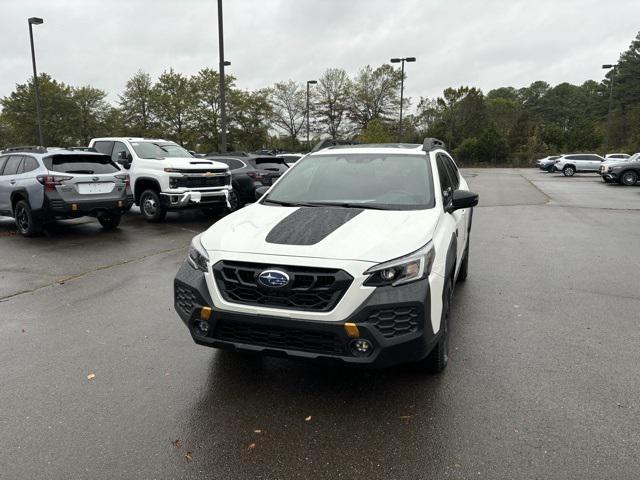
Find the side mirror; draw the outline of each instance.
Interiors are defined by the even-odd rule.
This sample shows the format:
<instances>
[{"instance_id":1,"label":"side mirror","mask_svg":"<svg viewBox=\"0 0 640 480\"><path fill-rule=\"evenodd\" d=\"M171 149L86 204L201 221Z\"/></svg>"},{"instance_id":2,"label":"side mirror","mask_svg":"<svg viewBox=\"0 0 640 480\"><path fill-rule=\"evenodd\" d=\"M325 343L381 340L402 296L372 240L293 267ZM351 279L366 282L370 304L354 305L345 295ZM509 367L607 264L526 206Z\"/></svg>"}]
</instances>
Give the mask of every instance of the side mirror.
<instances>
[{"instance_id":1,"label":"side mirror","mask_svg":"<svg viewBox=\"0 0 640 480\"><path fill-rule=\"evenodd\" d=\"M448 206L447 211L450 213L457 210L474 207L478 205L479 198L478 194L464 190L455 190L452 195L452 199Z\"/></svg>"},{"instance_id":2,"label":"side mirror","mask_svg":"<svg viewBox=\"0 0 640 480\"><path fill-rule=\"evenodd\" d=\"M255 192L255 196L256 200L259 200L269 189L269 187L265 186L260 187L256 188Z\"/></svg>"}]
</instances>

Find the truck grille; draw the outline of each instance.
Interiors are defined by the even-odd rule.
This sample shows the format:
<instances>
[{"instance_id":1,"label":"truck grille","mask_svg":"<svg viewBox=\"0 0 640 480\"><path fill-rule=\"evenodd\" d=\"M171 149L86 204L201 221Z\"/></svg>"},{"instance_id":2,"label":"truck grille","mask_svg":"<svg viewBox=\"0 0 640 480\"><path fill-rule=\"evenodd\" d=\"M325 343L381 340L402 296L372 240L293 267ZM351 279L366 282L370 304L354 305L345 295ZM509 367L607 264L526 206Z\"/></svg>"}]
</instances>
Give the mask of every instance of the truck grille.
<instances>
[{"instance_id":1,"label":"truck grille","mask_svg":"<svg viewBox=\"0 0 640 480\"><path fill-rule=\"evenodd\" d=\"M333 355L343 355L345 352L337 334L284 327L231 321L225 320L219 320L214 332L214 338L224 341L288 350L292 350Z\"/></svg>"},{"instance_id":2,"label":"truck grille","mask_svg":"<svg viewBox=\"0 0 640 480\"><path fill-rule=\"evenodd\" d=\"M335 307L350 285L354 278L342 270L293 266L283 266L242 262L221 261L214 265L213 270L218 288L225 300L235 303L287 309L315 311L329 311ZM289 275L290 280L288 286L277 288L264 287L257 282L257 278L260 273L270 269L281 270Z\"/></svg>"},{"instance_id":3,"label":"truck grille","mask_svg":"<svg viewBox=\"0 0 640 480\"><path fill-rule=\"evenodd\" d=\"M171 188L196 188L219 187L224 186L228 184L228 176L214 176L212 177L199 176L195 177L176 177L171 179Z\"/></svg>"}]
</instances>

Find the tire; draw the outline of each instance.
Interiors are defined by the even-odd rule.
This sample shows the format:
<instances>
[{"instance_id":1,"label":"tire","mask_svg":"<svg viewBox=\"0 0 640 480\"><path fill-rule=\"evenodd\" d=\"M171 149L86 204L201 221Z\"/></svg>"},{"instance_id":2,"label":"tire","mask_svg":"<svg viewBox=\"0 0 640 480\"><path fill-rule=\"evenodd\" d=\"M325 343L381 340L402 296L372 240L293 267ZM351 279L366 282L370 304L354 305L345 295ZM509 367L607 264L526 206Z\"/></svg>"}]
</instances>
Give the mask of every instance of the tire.
<instances>
[{"instance_id":1,"label":"tire","mask_svg":"<svg viewBox=\"0 0 640 480\"><path fill-rule=\"evenodd\" d=\"M440 331L440 337L436 345L426 358L419 363L420 367L430 373L437 374L444 371L448 363L449 357L448 353L449 349L450 308L452 296L452 281L449 279L445 282L443 294L443 304Z\"/></svg>"},{"instance_id":2,"label":"tire","mask_svg":"<svg viewBox=\"0 0 640 480\"><path fill-rule=\"evenodd\" d=\"M215 218L223 216L233 212L237 210L242 207L239 197L233 189L229 194L229 203L231 206L231 208L225 206L217 208L210 208L202 209L203 214L209 218Z\"/></svg>"},{"instance_id":3,"label":"tire","mask_svg":"<svg viewBox=\"0 0 640 480\"><path fill-rule=\"evenodd\" d=\"M574 167L570 165L566 165L562 170L563 173L565 177L573 177L576 172Z\"/></svg>"},{"instance_id":4,"label":"tire","mask_svg":"<svg viewBox=\"0 0 640 480\"><path fill-rule=\"evenodd\" d=\"M25 237L32 237L41 233L43 229L43 223L38 219L36 219L32 211L28 202L24 200L19 200L14 209L14 217L17 229L20 234Z\"/></svg>"},{"instance_id":5,"label":"tire","mask_svg":"<svg viewBox=\"0 0 640 480\"><path fill-rule=\"evenodd\" d=\"M468 269L469 247L469 241L467 241L467 245L464 253L464 257L461 263L460 269L458 273L457 282L465 282L467 278L468 274Z\"/></svg>"},{"instance_id":6,"label":"tire","mask_svg":"<svg viewBox=\"0 0 640 480\"><path fill-rule=\"evenodd\" d=\"M620 184L627 186L632 186L636 184L638 180L638 176L635 171L629 170L622 173L619 180Z\"/></svg>"},{"instance_id":7,"label":"tire","mask_svg":"<svg viewBox=\"0 0 640 480\"><path fill-rule=\"evenodd\" d=\"M237 210L242 207L242 205L239 196L235 190L231 190L229 194L229 203L232 207L226 209L228 213L231 213Z\"/></svg>"},{"instance_id":8,"label":"tire","mask_svg":"<svg viewBox=\"0 0 640 480\"><path fill-rule=\"evenodd\" d=\"M117 214L112 214L106 213L98 216L97 218L99 222L103 229L107 231L116 229L119 225L121 220L121 215Z\"/></svg>"},{"instance_id":9,"label":"tire","mask_svg":"<svg viewBox=\"0 0 640 480\"><path fill-rule=\"evenodd\" d=\"M139 202L141 212L146 221L157 223L155 222L161 222L166 216L167 210L161 206L161 202L159 194L155 190L149 189L141 194Z\"/></svg>"}]
</instances>

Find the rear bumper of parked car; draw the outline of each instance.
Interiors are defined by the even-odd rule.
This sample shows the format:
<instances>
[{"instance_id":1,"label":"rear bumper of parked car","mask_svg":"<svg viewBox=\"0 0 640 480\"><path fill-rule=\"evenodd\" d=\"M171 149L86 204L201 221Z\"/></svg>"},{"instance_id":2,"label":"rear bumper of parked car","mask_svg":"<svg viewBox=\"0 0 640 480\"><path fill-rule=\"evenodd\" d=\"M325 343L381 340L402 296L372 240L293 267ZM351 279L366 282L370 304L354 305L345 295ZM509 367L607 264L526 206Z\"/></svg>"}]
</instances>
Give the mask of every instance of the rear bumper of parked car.
<instances>
[{"instance_id":1,"label":"rear bumper of parked car","mask_svg":"<svg viewBox=\"0 0 640 480\"><path fill-rule=\"evenodd\" d=\"M160 194L162 207L169 209L205 208L229 207L228 196L229 190L225 188L216 190L194 190L170 192L163 192Z\"/></svg>"},{"instance_id":2,"label":"rear bumper of parked car","mask_svg":"<svg viewBox=\"0 0 640 480\"><path fill-rule=\"evenodd\" d=\"M432 328L430 318L431 307L429 282L425 280L398 287L380 287L358 308L348 318L341 321L314 321L292 318L257 315L224 310L214 307L203 273L192 268L186 261L178 272L174 281L174 305L178 314L188 328L195 343L207 346L281 357L297 358L329 363L381 367L421 360L431 351L438 339ZM360 355L355 352L353 346L356 339L366 339L372 347L370 355ZM198 324L202 319L202 307L210 307L210 315L206 321L209 331L205 334ZM347 334L345 323L356 324L358 333L357 337Z\"/></svg>"},{"instance_id":3,"label":"rear bumper of parked car","mask_svg":"<svg viewBox=\"0 0 640 480\"><path fill-rule=\"evenodd\" d=\"M127 212L133 204L134 199L129 189L124 194L118 197L110 198L92 198L70 201L65 200L56 192L49 192L45 197L45 203L41 212L43 217L48 218L75 218L85 216L96 216L103 213L121 215Z\"/></svg>"}]
</instances>

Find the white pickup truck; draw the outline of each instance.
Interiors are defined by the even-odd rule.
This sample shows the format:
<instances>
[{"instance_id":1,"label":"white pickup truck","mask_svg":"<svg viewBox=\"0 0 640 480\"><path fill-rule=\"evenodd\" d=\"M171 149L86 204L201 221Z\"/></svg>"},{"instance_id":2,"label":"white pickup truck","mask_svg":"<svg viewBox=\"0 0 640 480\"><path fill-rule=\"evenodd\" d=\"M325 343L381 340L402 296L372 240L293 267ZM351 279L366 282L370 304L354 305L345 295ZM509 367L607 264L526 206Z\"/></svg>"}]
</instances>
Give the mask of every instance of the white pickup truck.
<instances>
[{"instance_id":1,"label":"white pickup truck","mask_svg":"<svg viewBox=\"0 0 640 480\"><path fill-rule=\"evenodd\" d=\"M108 155L125 170L129 173L135 202L145 219L152 222L159 222L165 218L167 211L191 208L201 209L206 215L213 216L226 211L232 211L237 208L237 200L231 186L231 176L228 166L220 162L197 158L175 142L159 139L132 138L126 137L93 138L88 146L100 152Z\"/></svg>"}]
</instances>

